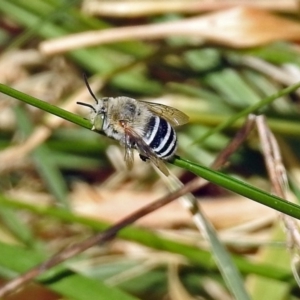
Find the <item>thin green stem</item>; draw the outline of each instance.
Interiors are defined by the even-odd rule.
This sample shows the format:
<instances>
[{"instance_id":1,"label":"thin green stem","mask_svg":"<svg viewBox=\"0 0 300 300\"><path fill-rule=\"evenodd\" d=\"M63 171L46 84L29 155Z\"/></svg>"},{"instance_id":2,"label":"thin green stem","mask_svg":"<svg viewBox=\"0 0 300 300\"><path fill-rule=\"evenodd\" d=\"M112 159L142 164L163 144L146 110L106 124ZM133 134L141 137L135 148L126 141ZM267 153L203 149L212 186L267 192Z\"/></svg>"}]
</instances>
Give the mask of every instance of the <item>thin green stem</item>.
<instances>
[{"instance_id":1,"label":"thin green stem","mask_svg":"<svg viewBox=\"0 0 300 300\"><path fill-rule=\"evenodd\" d=\"M0 92L26 103L41 109L42 110L50 113L62 118L66 120L74 123L85 128L90 129L92 128L91 122L79 116L58 107L38 99L16 90L10 87L3 84L0 84Z\"/></svg>"},{"instance_id":2,"label":"thin green stem","mask_svg":"<svg viewBox=\"0 0 300 300\"><path fill-rule=\"evenodd\" d=\"M181 159L176 158L173 163L177 166L181 167L190 171L214 184L221 186L229 190L239 194L260 203L277 210L281 212L296 218L300 220L300 206L273 195L271 195L266 192L248 184L219 172L212 170L208 168L180 158Z\"/></svg>"}]
</instances>

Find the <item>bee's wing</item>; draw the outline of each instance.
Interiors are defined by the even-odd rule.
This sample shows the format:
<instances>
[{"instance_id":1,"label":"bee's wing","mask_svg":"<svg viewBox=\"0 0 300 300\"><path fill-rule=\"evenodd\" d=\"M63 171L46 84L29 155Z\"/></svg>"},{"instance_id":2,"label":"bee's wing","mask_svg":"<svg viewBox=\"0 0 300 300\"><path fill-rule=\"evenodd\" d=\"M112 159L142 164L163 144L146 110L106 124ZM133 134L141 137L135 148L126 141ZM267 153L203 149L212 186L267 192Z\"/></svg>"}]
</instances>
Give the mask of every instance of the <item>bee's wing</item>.
<instances>
[{"instance_id":1,"label":"bee's wing","mask_svg":"<svg viewBox=\"0 0 300 300\"><path fill-rule=\"evenodd\" d=\"M182 125L187 123L189 121L189 117L185 114L177 109L176 109L172 107L157 103L150 102L144 101L139 101L141 102L147 106L149 110L160 116L168 121L171 125L176 126Z\"/></svg>"},{"instance_id":2,"label":"bee's wing","mask_svg":"<svg viewBox=\"0 0 300 300\"><path fill-rule=\"evenodd\" d=\"M126 127L125 130L126 141L130 139L133 143L134 142L140 154L141 154L146 157L163 173L167 176L169 175L169 172L166 166L162 160L158 158L151 148L145 143L141 136L137 133L130 127ZM126 143L125 148L125 159L127 166L129 162L130 162L127 157L130 149L130 155L132 155L132 163L133 161L132 148L129 148L130 143Z\"/></svg>"}]
</instances>

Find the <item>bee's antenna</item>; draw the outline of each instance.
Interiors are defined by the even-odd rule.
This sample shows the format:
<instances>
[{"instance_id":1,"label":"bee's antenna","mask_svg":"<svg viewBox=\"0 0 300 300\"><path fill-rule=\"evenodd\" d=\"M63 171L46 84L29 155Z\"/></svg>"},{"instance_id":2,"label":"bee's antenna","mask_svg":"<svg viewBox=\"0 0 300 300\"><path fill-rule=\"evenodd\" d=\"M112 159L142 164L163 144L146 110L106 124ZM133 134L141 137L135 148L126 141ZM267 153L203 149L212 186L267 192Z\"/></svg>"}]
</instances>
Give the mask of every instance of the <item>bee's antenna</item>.
<instances>
[{"instance_id":1,"label":"bee's antenna","mask_svg":"<svg viewBox=\"0 0 300 300\"><path fill-rule=\"evenodd\" d=\"M81 102L76 102L77 104L89 107L96 113L97 113L96 109L90 104Z\"/></svg>"},{"instance_id":2,"label":"bee's antenna","mask_svg":"<svg viewBox=\"0 0 300 300\"><path fill-rule=\"evenodd\" d=\"M83 73L84 83L85 81L86 87L87 87L89 92L94 99L96 103L97 104L98 104L98 100L92 90L88 82L88 81L87 77L85 73Z\"/></svg>"}]
</instances>

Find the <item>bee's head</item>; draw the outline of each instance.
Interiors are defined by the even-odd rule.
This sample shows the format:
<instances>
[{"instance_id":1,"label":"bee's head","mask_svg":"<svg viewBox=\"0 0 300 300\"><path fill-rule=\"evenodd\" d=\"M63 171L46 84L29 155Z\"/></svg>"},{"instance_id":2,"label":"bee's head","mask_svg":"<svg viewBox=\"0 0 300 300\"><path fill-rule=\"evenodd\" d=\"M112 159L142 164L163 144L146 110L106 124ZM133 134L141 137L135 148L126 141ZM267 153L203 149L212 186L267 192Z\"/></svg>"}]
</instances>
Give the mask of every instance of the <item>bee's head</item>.
<instances>
[{"instance_id":1,"label":"bee's head","mask_svg":"<svg viewBox=\"0 0 300 300\"><path fill-rule=\"evenodd\" d=\"M94 106L90 104L82 102L77 102L77 104L89 107L91 109L90 114L90 120L93 125L92 130L101 131L103 131L103 127L104 121L106 114L107 102L108 98L97 99L97 98L93 92L88 82L86 75L84 73L84 80L89 92L94 99L96 103Z\"/></svg>"}]
</instances>

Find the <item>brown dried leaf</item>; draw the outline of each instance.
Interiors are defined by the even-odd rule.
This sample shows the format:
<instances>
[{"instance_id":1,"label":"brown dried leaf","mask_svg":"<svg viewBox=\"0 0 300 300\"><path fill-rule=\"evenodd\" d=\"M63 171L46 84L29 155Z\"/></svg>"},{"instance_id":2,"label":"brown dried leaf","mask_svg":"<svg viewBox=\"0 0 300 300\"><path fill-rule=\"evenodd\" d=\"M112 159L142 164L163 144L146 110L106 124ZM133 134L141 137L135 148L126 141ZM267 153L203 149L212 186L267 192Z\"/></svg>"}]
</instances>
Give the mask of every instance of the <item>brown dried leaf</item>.
<instances>
[{"instance_id":1,"label":"brown dried leaf","mask_svg":"<svg viewBox=\"0 0 300 300\"><path fill-rule=\"evenodd\" d=\"M194 18L188 18L183 20L159 24L144 25L85 32L43 42L40 45L40 49L44 54L51 55L80 48L93 46L103 44L118 42L131 39L154 39L165 38L171 36L187 36L201 40L203 39L228 46L240 48L257 46L280 40L298 40L300 37L300 24L296 22L275 15L263 10L251 8L238 7L238 8L231 9Z\"/></svg>"}]
</instances>

